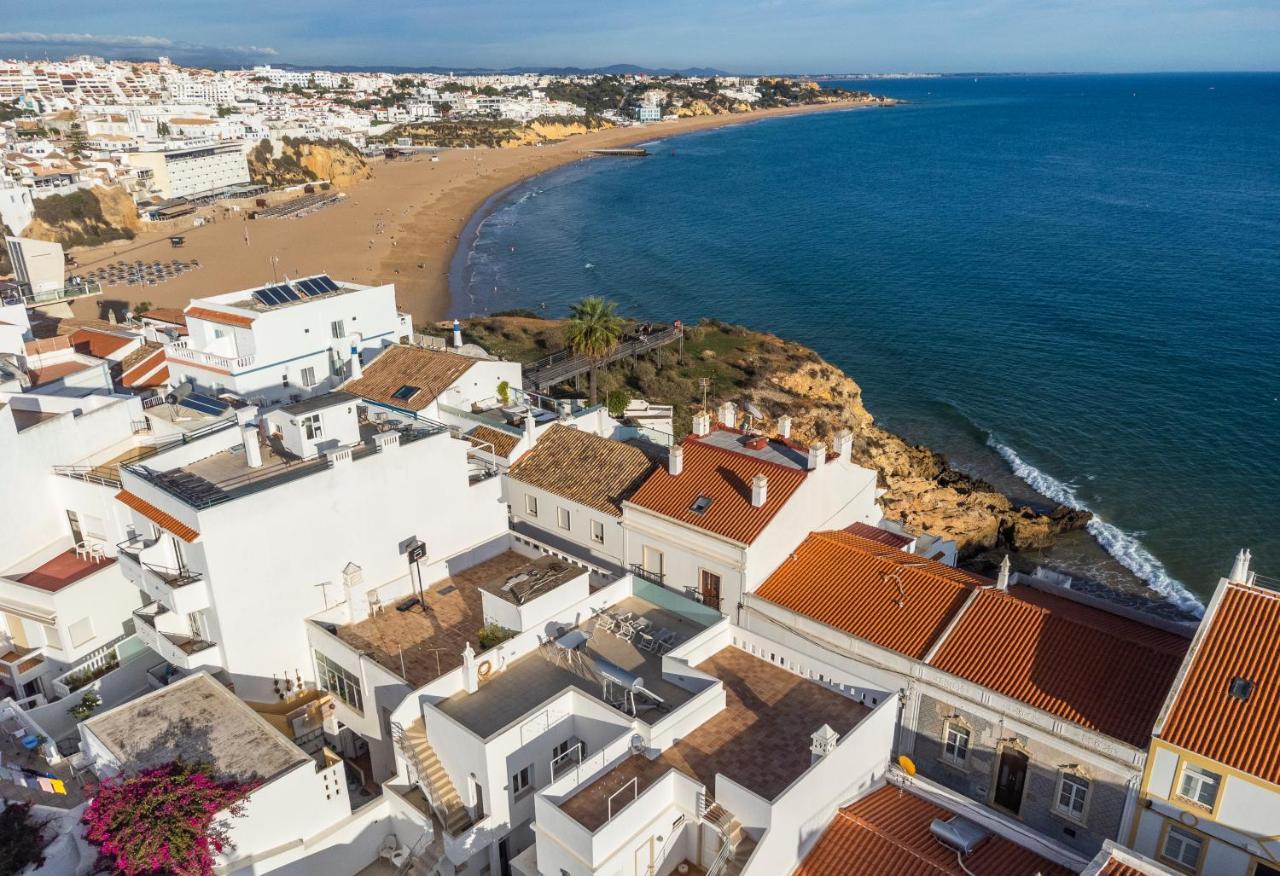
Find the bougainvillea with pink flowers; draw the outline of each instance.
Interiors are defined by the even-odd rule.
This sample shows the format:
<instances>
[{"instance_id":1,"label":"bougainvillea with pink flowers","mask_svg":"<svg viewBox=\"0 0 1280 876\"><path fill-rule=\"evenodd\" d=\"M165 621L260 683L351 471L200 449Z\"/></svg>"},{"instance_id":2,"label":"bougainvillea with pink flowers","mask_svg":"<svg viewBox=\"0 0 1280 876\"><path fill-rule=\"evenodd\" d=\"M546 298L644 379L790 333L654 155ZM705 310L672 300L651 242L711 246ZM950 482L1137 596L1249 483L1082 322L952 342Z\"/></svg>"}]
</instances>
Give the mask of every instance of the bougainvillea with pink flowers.
<instances>
[{"instance_id":1,"label":"bougainvillea with pink flowers","mask_svg":"<svg viewBox=\"0 0 1280 876\"><path fill-rule=\"evenodd\" d=\"M99 848L99 869L134 876L161 873L179 876L210 876L217 855L228 848L229 817L242 815L243 801L254 784L217 780L207 764L190 764L177 761L162 766L105 780L85 812L86 838Z\"/></svg>"}]
</instances>

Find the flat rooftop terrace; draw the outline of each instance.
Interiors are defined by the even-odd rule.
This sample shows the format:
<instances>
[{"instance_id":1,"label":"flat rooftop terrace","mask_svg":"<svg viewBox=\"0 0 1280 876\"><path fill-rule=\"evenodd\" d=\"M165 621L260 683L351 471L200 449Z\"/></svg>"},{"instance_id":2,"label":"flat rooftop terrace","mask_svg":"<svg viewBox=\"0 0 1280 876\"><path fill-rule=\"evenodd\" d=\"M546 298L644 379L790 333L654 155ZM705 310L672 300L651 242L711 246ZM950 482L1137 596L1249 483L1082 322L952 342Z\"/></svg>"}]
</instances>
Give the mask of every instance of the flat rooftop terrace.
<instances>
[{"instance_id":1,"label":"flat rooftop terrace","mask_svg":"<svg viewBox=\"0 0 1280 876\"><path fill-rule=\"evenodd\" d=\"M551 592L563 584L587 574L587 570L554 557L547 556L534 559L524 567L513 572L502 578L490 578L478 584L482 590L513 605L523 605L532 600Z\"/></svg>"},{"instance_id":2,"label":"flat rooftop terrace","mask_svg":"<svg viewBox=\"0 0 1280 876\"><path fill-rule=\"evenodd\" d=\"M613 684L614 695L606 696L605 675L621 680L631 677L642 679L643 688L661 698L661 705L639 709L638 719L649 722L659 719L694 697L694 692L662 679L662 658L657 652L642 649L638 638L627 639L606 631L594 616L563 633L560 642L580 642L574 653L594 669L590 675L570 669L570 655L553 642L517 660L500 673L494 673L473 693L460 692L437 704L437 708L482 738L487 738L569 688L576 688L616 708L622 704L620 686ZM701 632L705 625L634 596L621 601L610 609L615 613L629 613L648 621L653 629L667 630L681 643Z\"/></svg>"},{"instance_id":3,"label":"flat rooftop terrace","mask_svg":"<svg viewBox=\"0 0 1280 876\"><path fill-rule=\"evenodd\" d=\"M11 574L7 577L20 583L51 593L56 593L68 586L100 570L107 568L115 563L115 557L104 557L96 559L78 555L74 548L60 553L29 571Z\"/></svg>"},{"instance_id":4,"label":"flat rooftop terrace","mask_svg":"<svg viewBox=\"0 0 1280 876\"><path fill-rule=\"evenodd\" d=\"M481 601L482 585L501 587L508 578L530 566L531 558L511 551L506 552L433 584L423 593L424 602L404 612L396 609L412 597L406 596L388 605L379 613L356 623L337 627L336 634L340 640L361 651L416 688L461 665L463 649L468 642L479 652L477 632L484 623Z\"/></svg>"},{"instance_id":5,"label":"flat rooftop terrace","mask_svg":"<svg viewBox=\"0 0 1280 876\"><path fill-rule=\"evenodd\" d=\"M721 680L726 689L726 708L652 760L636 754L559 804L562 810L594 833L609 820L609 798L635 778L637 795L674 768L714 790L716 773L723 775L771 801L810 768L811 735L827 723L842 737L859 724L871 711L868 707L730 645L695 667Z\"/></svg>"}]
</instances>

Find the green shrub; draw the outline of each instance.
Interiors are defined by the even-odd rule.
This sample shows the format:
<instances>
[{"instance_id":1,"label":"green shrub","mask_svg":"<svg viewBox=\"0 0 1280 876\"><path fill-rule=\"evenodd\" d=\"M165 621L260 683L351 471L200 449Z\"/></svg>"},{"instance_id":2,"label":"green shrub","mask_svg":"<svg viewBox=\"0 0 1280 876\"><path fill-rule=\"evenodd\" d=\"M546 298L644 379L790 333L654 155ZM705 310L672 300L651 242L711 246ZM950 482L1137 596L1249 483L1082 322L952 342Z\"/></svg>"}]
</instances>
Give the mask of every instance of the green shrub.
<instances>
[{"instance_id":1,"label":"green shrub","mask_svg":"<svg viewBox=\"0 0 1280 876\"><path fill-rule=\"evenodd\" d=\"M481 627L477 632L477 637L482 651L487 650L515 636L516 632L494 623L490 623Z\"/></svg>"},{"instance_id":2,"label":"green shrub","mask_svg":"<svg viewBox=\"0 0 1280 876\"><path fill-rule=\"evenodd\" d=\"M605 401L610 414L615 417L620 417L632 399L630 393L623 389L616 389L607 393Z\"/></svg>"}]
</instances>

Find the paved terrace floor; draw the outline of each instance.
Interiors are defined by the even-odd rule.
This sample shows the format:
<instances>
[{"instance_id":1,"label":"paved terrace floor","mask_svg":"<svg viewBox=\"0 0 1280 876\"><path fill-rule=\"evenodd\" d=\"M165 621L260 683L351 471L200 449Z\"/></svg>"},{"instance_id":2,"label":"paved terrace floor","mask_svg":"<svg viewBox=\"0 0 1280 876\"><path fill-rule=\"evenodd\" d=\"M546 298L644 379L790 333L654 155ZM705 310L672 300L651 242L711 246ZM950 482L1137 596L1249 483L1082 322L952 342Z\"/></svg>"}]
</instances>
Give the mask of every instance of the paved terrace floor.
<instances>
[{"instance_id":1,"label":"paved terrace floor","mask_svg":"<svg viewBox=\"0 0 1280 876\"><path fill-rule=\"evenodd\" d=\"M601 682L586 678L552 662L539 649L510 664L503 672L492 674L473 695L463 691L438 704L439 709L481 737L486 739L566 689L574 687L602 700L604 692ZM596 619L588 618L576 627L590 637L579 651L598 665L609 663L643 679L643 687L663 699L662 708L642 710L638 717L645 722L656 721L691 698L694 692L662 680L661 656L640 649L634 641L628 641L596 627ZM617 612L628 612L645 617L656 627L670 630L683 642L700 632L704 627L637 597L627 597L612 608Z\"/></svg>"},{"instance_id":2,"label":"paved terrace floor","mask_svg":"<svg viewBox=\"0 0 1280 876\"><path fill-rule=\"evenodd\" d=\"M810 767L811 734L827 723L842 737L871 712L869 708L730 645L696 667L722 680L726 690L726 708L653 760L635 754L560 804L562 810L594 833L609 820L609 798L635 778L637 796L673 767L713 790L718 772L771 801ZM614 799L613 810L617 813L634 795L624 792Z\"/></svg>"},{"instance_id":3,"label":"paved terrace floor","mask_svg":"<svg viewBox=\"0 0 1280 876\"><path fill-rule=\"evenodd\" d=\"M397 676L401 676L402 654L405 680L415 689L461 665L463 649L468 641L479 652L477 632L484 623L481 604L481 585L495 579L503 580L530 562L530 557L508 551L432 585L424 595L425 609L420 605L402 613L395 608L409 596L388 604L380 614L337 629L337 637L352 647L364 652Z\"/></svg>"},{"instance_id":4,"label":"paved terrace floor","mask_svg":"<svg viewBox=\"0 0 1280 876\"><path fill-rule=\"evenodd\" d=\"M115 563L115 559L110 557L97 560L82 558L72 549L57 555L31 571L13 577L17 582L51 593L55 593L83 578Z\"/></svg>"}]
</instances>

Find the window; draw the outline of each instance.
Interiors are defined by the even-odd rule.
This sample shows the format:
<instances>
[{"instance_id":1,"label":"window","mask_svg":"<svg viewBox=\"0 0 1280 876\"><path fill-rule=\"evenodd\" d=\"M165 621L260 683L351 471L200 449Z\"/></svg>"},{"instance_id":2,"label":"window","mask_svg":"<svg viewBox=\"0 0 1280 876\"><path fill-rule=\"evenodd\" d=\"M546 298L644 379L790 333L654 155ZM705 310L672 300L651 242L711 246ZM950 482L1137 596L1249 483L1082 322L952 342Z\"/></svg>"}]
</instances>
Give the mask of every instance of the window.
<instances>
[{"instance_id":1,"label":"window","mask_svg":"<svg viewBox=\"0 0 1280 876\"><path fill-rule=\"evenodd\" d=\"M943 755L944 759L956 764L966 764L971 735L968 729L960 725L947 723L944 730L944 748Z\"/></svg>"},{"instance_id":2,"label":"window","mask_svg":"<svg viewBox=\"0 0 1280 876\"><path fill-rule=\"evenodd\" d=\"M1280 876L1280 870L1276 867L1259 862L1256 866L1252 876Z\"/></svg>"},{"instance_id":3,"label":"window","mask_svg":"<svg viewBox=\"0 0 1280 876\"><path fill-rule=\"evenodd\" d=\"M571 744L571 740L566 740L553 748L552 756L553 760L562 757L571 750ZM578 758L585 756L586 750L586 743L580 741L575 744L572 747L578 751Z\"/></svg>"},{"instance_id":4,"label":"window","mask_svg":"<svg viewBox=\"0 0 1280 876\"><path fill-rule=\"evenodd\" d=\"M537 497L532 495L526 495L525 498L526 511L529 516L534 517L538 517L538 506Z\"/></svg>"},{"instance_id":5,"label":"window","mask_svg":"<svg viewBox=\"0 0 1280 876\"><path fill-rule=\"evenodd\" d=\"M591 521L591 540L596 543L603 544L605 540L605 530L604 523L600 521Z\"/></svg>"},{"instance_id":6,"label":"window","mask_svg":"<svg viewBox=\"0 0 1280 876\"><path fill-rule=\"evenodd\" d=\"M1064 772L1061 774L1055 807L1058 812L1078 821L1083 820L1090 784L1089 780L1075 773Z\"/></svg>"},{"instance_id":7,"label":"window","mask_svg":"<svg viewBox=\"0 0 1280 876\"><path fill-rule=\"evenodd\" d=\"M712 505L713 499L707 496L698 496L690 506L690 511L695 514L702 515L706 513Z\"/></svg>"},{"instance_id":8,"label":"window","mask_svg":"<svg viewBox=\"0 0 1280 876\"><path fill-rule=\"evenodd\" d=\"M305 435L308 440L317 440L323 438L323 432L319 413L302 418L301 422Z\"/></svg>"},{"instance_id":9,"label":"window","mask_svg":"<svg viewBox=\"0 0 1280 876\"><path fill-rule=\"evenodd\" d=\"M317 682L320 688L333 694L357 711L363 711L362 689L358 677L347 670L318 651L316 651Z\"/></svg>"},{"instance_id":10,"label":"window","mask_svg":"<svg viewBox=\"0 0 1280 876\"><path fill-rule=\"evenodd\" d=\"M1212 809L1215 805L1221 778L1218 774L1188 764L1184 765L1178 788L1178 795L1182 798L1205 808Z\"/></svg>"},{"instance_id":11,"label":"window","mask_svg":"<svg viewBox=\"0 0 1280 876\"><path fill-rule=\"evenodd\" d=\"M395 400L406 401L411 399L420 391L419 387L411 385L403 385L396 390L392 396Z\"/></svg>"},{"instance_id":12,"label":"window","mask_svg":"<svg viewBox=\"0 0 1280 876\"><path fill-rule=\"evenodd\" d=\"M301 382L304 387L313 387L317 382L315 375L315 371L314 367L306 367L301 370Z\"/></svg>"},{"instance_id":13,"label":"window","mask_svg":"<svg viewBox=\"0 0 1280 876\"><path fill-rule=\"evenodd\" d=\"M531 785L532 774L532 770L531 766L527 766L512 775L511 789L513 796L517 797L529 789Z\"/></svg>"},{"instance_id":14,"label":"window","mask_svg":"<svg viewBox=\"0 0 1280 876\"><path fill-rule=\"evenodd\" d=\"M1199 836L1189 831L1176 826L1170 825L1161 850L1161 857L1182 867L1194 870L1198 867L1202 846L1202 841Z\"/></svg>"},{"instance_id":15,"label":"window","mask_svg":"<svg viewBox=\"0 0 1280 876\"><path fill-rule=\"evenodd\" d=\"M557 508L557 520L558 526L562 529L569 530L571 527L570 513L568 509L561 507Z\"/></svg>"},{"instance_id":16,"label":"window","mask_svg":"<svg viewBox=\"0 0 1280 876\"><path fill-rule=\"evenodd\" d=\"M331 323L331 327L332 337L335 339L340 339L344 338L346 334L343 320L338 320Z\"/></svg>"}]
</instances>

